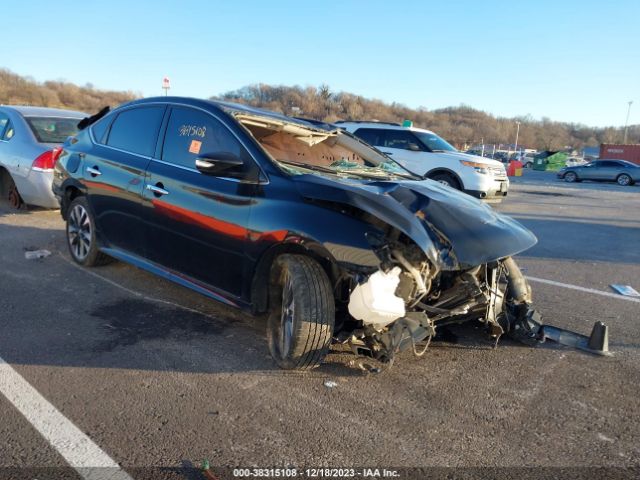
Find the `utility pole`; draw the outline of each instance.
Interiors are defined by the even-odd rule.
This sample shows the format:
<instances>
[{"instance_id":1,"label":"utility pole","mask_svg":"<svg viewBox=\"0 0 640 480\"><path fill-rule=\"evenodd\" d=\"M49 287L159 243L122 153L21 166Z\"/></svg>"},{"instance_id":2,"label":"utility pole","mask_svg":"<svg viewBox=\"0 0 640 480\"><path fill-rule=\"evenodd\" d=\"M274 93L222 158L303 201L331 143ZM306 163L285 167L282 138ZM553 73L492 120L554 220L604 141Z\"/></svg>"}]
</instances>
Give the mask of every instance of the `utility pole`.
<instances>
[{"instance_id":1,"label":"utility pole","mask_svg":"<svg viewBox=\"0 0 640 480\"><path fill-rule=\"evenodd\" d=\"M521 122L519 121L516 122L517 126L517 129L515 143L515 147L514 149L517 154L518 141L519 135L519 130Z\"/></svg>"},{"instance_id":2,"label":"utility pole","mask_svg":"<svg viewBox=\"0 0 640 480\"><path fill-rule=\"evenodd\" d=\"M631 106L633 102L634 101L628 101L628 109L626 118L625 125L624 135L623 144L627 144L628 125L630 113Z\"/></svg>"}]
</instances>

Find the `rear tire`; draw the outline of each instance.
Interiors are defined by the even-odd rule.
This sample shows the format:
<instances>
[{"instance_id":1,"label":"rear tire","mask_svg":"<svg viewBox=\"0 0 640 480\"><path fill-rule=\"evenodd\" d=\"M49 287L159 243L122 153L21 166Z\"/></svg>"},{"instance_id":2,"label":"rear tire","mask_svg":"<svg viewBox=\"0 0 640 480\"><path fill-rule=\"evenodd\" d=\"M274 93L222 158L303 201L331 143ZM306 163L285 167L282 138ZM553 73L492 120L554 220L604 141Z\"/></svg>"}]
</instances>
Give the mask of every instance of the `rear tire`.
<instances>
[{"instance_id":1,"label":"rear tire","mask_svg":"<svg viewBox=\"0 0 640 480\"><path fill-rule=\"evenodd\" d=\"M99 249L96 234L95 222L87 201L85 197L80 196L73 199L68 208L67 214L66 229L67 243L71 256L75 262L81 265L89 267L103 265L111 262L112 258L103 253Z\"/></svg>"},{"instance_id":2,"label":"rear tire","mask_svg":"<svg viewBox=\"0 0 640 480\"><path fill-rule=\"evenodd\" d=\"M270 353L280 368L306 370L319 366L329 350L335 321L335 306L332 286L326 273L316 261L303 255L283 255L276 260L276 275L272 282L272 302L267 328L267 336Z\"/></svg>"},{"instance_id":3,"label":"rear tire","mask_svg":"<svg viewBox=\"0 0 640 480\"><path fill-rule=\"evenodd\" d=\"M0 178L3 183L1 190L5 192L6 198L9 204L10 208L17 210L26 208L26 205L23 200L12 177L7 173L9 172L5 172Z\"/></svg>"},{"instance_id":4,"label":"rear tire","mask_svg":"<svg viewBox=\"0 0 640 480\"><path fill-rule=\"evenodd\" d=\"M616 181L619 185L624 186L628 186L632 185L633 182L630 176L626 174L621 174L617 177Z\"/></svg>"},{"instance_id":5,"label":"rear tire","mask_svg":"<svg viewBox=\"0 0 640 480\"><path fill-rule=\"evenodd\" d=\"M451 175L444 173L439 173L432 176L429 176L429 178L442 184L461 191L461 186L457 179Z\"/></svg>"}]
</instances>

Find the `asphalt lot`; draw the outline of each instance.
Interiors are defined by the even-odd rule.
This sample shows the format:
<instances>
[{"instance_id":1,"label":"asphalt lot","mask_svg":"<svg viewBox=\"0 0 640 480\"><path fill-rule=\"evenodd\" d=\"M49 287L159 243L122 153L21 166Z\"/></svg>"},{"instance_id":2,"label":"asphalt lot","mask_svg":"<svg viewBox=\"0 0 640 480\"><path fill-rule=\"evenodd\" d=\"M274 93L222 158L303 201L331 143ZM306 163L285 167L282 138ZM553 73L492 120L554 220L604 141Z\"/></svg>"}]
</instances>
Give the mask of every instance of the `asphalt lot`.
<instances>
[{"instance_id":1,"label":"asphalt lot","mask_svg":"<svg viewBox=\"0 0 640 480\"><path fill-rule=\"evenodd\" d=\"M597 319L610 326L611 357L598 357L549 344L533 349L505 339L495 350L489 340L469 326L457 329L458 343L435 343L423 359L403 353L390 370L368 375L354 365L352 356L336 351L321 368L304 375L277 370L267 352L262 320L245 316L187 290L121 263L88 270L75 266L67 253L60 212L39 210L13 213L0 203L0 356L55 408L134 478L142 478L149 467L196 467L207 458L214 472L220 466L257 467L471 467L469 472L489 478L496 472L478 467L551 467L548 474L586 472L576 467L640 467L640 303L534 282L534 300L548 323L586 333ZM640 290L640 187L592 184L566 185L547 173L526 171L524 177L514 179L508 199L496 208L517 218L537 235L540 243L517 259L527 275L607 292L611 283L629 284ZM67 462L12 404L0 394L0 477L61 473ZM24 250L50 249L51 257L26 261ZM202 478L195 472L173 470L170 478ZM615 478L634 472L603 469ZM337 382L334 388L324 386L327 379ZM49 470L20 470L20 468L53 468ZM543 470L529 470L534 477Z\"/></svg>"}]
</instances>

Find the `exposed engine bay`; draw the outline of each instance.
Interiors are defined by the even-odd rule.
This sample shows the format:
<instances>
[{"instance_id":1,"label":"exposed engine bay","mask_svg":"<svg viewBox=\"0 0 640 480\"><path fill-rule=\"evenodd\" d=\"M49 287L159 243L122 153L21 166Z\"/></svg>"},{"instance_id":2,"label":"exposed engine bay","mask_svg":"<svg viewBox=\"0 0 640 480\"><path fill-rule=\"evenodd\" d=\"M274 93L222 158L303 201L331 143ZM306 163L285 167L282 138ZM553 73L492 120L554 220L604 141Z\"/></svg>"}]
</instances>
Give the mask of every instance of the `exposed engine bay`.
<instances>
[{"instance_id":1,"label":"exposed engine bay","mask_svg":"<svg viewBox=\"0 0 640 480\"><path fill-rule=\"evenodd\" d=\"M432 266L418 249L413 246L402 248L397 245L384 250L385 259L381 268L351 290L347 306L350 317L361 321L361 326L349 332L347 328L339 333L341 341L349 344L354 353L371 357L382 362L392 362L396 352L411 348L417 356L422 356L437 333L438 329L448 325L472 321L481 322L496 345L503 334L509 334L524 342L536 342L542 316L531 307L531 290L514 260L509 258L463 271L440 271Z\"/></svg>"},{"instance_id":2,"label":"exposed engine bay","mask_svg":"<svg viewBox=\"0 0 640 480\"><path fill-rule=\"evenodd\" d=\"M392 363L397 352L411 348L416 356L422 356L440 330L447 325L479 321L496 346L504 334L530 345L549 339L597 354L608 354L606 326L596 323L590 337L542 324L542 317L532 306L532 290L512 256L529 248L537 242L534 235L512 219L498 214L474 199L415 177L383 154L343 131L311 128L301 124L243 114L236 117L280 167L291 174L303 178L296 187L309 202L331 209L375 227L376 233L367 234L367 240L373 252L325 244L343 269L335 288L336 312L333 341L349 345L354 353L387 364Z\"/></svg>"}]
</instances>

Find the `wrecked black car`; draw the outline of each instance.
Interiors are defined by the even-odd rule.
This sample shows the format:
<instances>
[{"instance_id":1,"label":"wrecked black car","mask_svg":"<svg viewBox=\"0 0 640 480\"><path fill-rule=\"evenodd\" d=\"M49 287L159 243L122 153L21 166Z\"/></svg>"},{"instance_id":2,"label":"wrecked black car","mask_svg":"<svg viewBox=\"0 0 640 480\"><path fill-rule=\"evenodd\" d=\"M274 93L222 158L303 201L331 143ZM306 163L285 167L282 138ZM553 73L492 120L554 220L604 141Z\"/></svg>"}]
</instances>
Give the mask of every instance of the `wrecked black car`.
<instances>
[{"instance_id":1,"label":"wrecked black car","mask_svg":"<svg viewBox=\"0 0 640 480\"><path fill-rule=\"evenodd\" d=\"M80 265L95 266L115 258L150 271L224 303L259 314L268 312L268 345L274 360L283 368L308 369L320 364L334 341L349 344L354 352L388 364L399 350L410 348L420 355L441 326L468 321L482 322L495 341L504 333L516 333L525 338L537 335L538 316L531 308L531 290L512 257L536 244L536 237L516 221L455 190L409 173L387 156L348 133L333 127L234 104L175 97L162 97L135 101L84 120L81 132L67 141L55 169L53 190L60 201L71 257Z\"/></svg>"}]
</instances>

